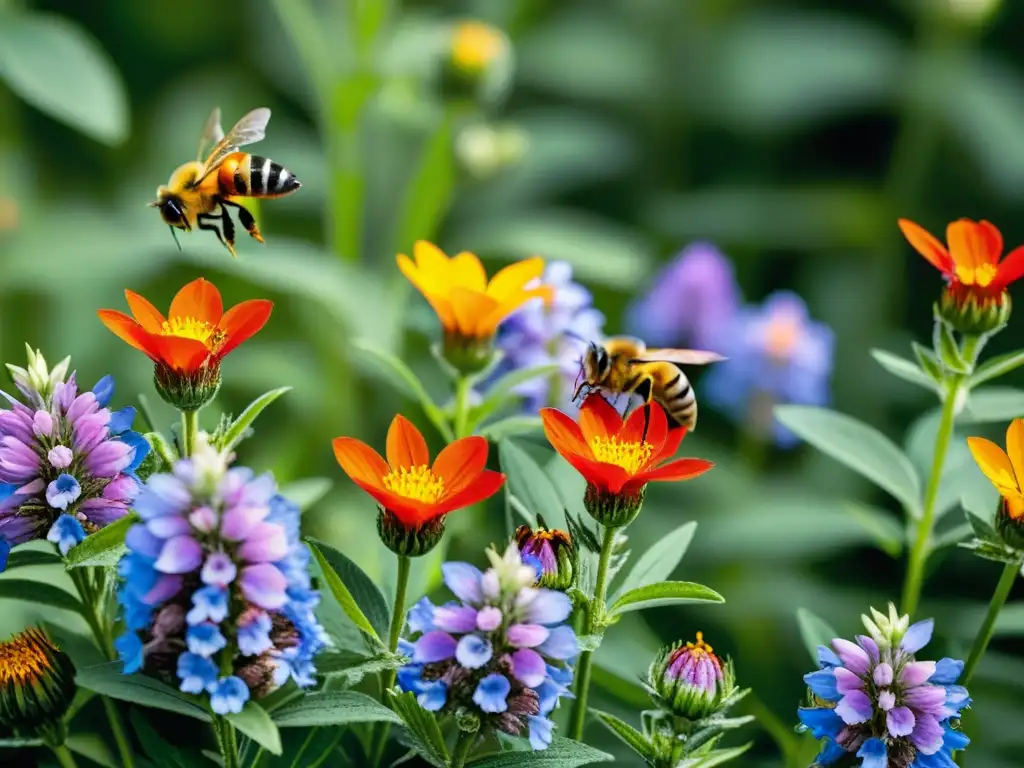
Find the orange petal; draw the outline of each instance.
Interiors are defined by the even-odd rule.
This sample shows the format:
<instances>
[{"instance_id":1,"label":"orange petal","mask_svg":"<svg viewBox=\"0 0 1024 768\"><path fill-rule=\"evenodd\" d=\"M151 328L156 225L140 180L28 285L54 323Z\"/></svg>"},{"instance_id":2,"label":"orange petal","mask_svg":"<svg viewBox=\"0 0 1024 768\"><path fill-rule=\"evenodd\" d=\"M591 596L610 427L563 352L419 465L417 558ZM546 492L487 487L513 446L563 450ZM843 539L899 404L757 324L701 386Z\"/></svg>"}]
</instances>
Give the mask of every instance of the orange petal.
<instances>
[{"instance_id":1,"label":"orange petal","mask_svg":"<svg viewBox=\"0 0 1024 768\"><path fill-rule=\"evenodd\" d=\"M155 361L160 359L159 349L156 340L160 337L155 337L149 333L134 319L123 313L113 310L98 310L97 314L105 326L123 340L138 350L142 351Z\"/></svg>"},{"instance_id":2,"label":"orange petal","mask_svg":"<svg viewBox=\"0 0 1024 768\"><path fill-rule=\"evenodd\" d=\"M165 319L162 313L144 297L126 288L125 294L130 310L140 325L150 333L159 333L162 329Z\"/></svg>"},{"instance_id":3,"label":"orange petal","mask_svg":"<svg viewBox=\"0 0 1024 768\"><path fill-rule=\"evenodd\" d=\"M991 441L984 438L974 437L967 438L969 448L976 462L983 473L996 487L1002 495L1007 496L1018 494L1020 490L1016 476L1009 458L1005 452L997 445Z\"/></svg>"},{"instance_id":4,"label":"orange petal","mask_svg":"<svg viewBox=\"0 0 1024 768\"><path fill-rule=\"evenodd\" d=\"M487 294L498 301L503 301L522 290L527 283L542 276L544 269L544 260L538 257L534 257L507 266L496 273L491 279L487 288Z\"/></svg>"},{"instance_id":5,"label":"orange petal","mask_svg":"<svg viewBox=\"0 0 1024 768\"><path fill-rule=\"evenodd\" d=\"M432 505L427 505L419 501L403 497L376 485L356 480L352 480L355 484L378 502L383 507L396 516L403 525L410 526L417 526L430 519L437 516Z\"/></svg>"},{"instance_id":6,"label":"orange petal","mask_svg":"<svg viewBox=\"0 0 1024 768\"><path fill-rule=\"evenodd\" d=\"M654 448L652 458L659 453L667 434L667 419L661 406L653 401L640 408L636 408L629 416L618 436L621 442L630 443L646 442ZM647 434L644 436L645 426Z\"/></svg>"},{"instance_id":7,"label":"orange petal","mask_svg":"<svg viewBox=\"0 0 1024 768\"><path fill-rule=\"evenodd\" d=\"M386 448L387 461L392 469L407 468L418 466L430 466L429 452L424 437L414 425L401 414L394 416L387 433Z\"/></svg>"},{"instance_id":8,"label":"orange petal","mask_svg":"<svg viewBox=\"0 0 1024 768\"><path fill-rule=\"evenodd\" d=\"M443 479L446 496L458 494L478 478L485 469L488 455L488 442L484 437L472 436L457 440L446 446L437 456L432 467L433 473Z\"/></svg>"},{"instance_id":9,"label":"orange petal","mask_svg":"<svg viewBox=\"0 0 1024 768\"><path fill-rule=\"evenodd\" d=\"M192 318L215 326L219 323L224 313L222 301L219 291L212 283L203 278L199 278L182 287L172 301L169 312L169 317Z\"/></svg>"},{"instance_id":10,"label":"orange petal","mask_svg":"<svg viewBox=\"0 0 1024 768\"><path fill-rule=\"evenodd\" d=\"M459 285L483 293L487 288L487 280L485 271L478 257L470 252L461 252L452 258L449 264L451 285Z\"/></svg>"},{"instance_id":11,"label":"orange petal","mask_svg":"<svg viewBox=\"0 0 1024 768\"><path fill-rule=\"evenodd\" d=\"M542 299L546 302L551 302L554 297L554 288L550 286L541 286L537 288L516 293L505 299L491 311L483 321L481 326L483 331L482 335L492 335L504 320L528 302L537 299Z\"/></svg>"},{"instance_id":12,"label":"orange petal","mask_svg":"<svg viewBox=\"0 0 1024 768\"><path fill-rule=\"evenodd\" d=\"M1024 478L1024 419L1017 418L1010 423L1006 435L1006 452L1019 488L1021 478Z\"/></svg>"},{"instance_id":13,"label":"orange petal","mask_svg":"<svg viewBox=\"0 0 1024 768\"><path fill-rule=\"evenodd\" d=\"M995 280L993 282L993 286L997 291L1005 288L1012 283L1024 276L1024 246L1020 246L1013 250L999 263Z\"/></svg>"},{"instance_id":14,"label":"orange petal","mask_svg":"<svg viewBox=\"0 0 1024 768\"><path fill-rule=\"evenodd\" d=\"M956 266L968 269L973 269L984 264L988 263L988 242L983 228L976 223L968 219L961 219L950 223L947 227L947 241L951 258Z\"/></svg>"},{"instance_id":15,"label":"orange petal","mask_svg":"<svg viewBox=\"0 0 1024 768\"><path fill-rule=\"evenodd\" d=\"M454 329L456 325L455 316L451 306L451 302L446 298L449 294L450 287L446 282L442 283L439 279L429 279L405 254L399 254L397 261L399 268L402 273L425 298L434 310L445 329Z\"/></svg>"},{"instance_id":16,"label":"orange petal","mask_svg":"<svg viewBox=\"0 0 1024 768\"><path fill-rule=\"evenodd\" d=\"M636 481L644 483L658 481L681 481L691 479L700 475L714 467L713 462L701 459L691 458L681 458L637 475Z\"/></svg>"},{"instance_id":17,"label":"orange petal","mask_svg":"<svg viewBox=\"0 0 1024 768\"><path fill-rule=\"evenodd\" d=\"M458 330L463 335L468 337L487 338L493 334L495 327L488 327L487 319L496 308L496 301L483 293L458 286L454 286L451 291L450 296Z\"/></svg>"},{"instance_id":18,"label":"orange petal","mask_svg":"<svg viewBox=\"0 0 1024 768\"><path fill-rule=\"evenodd\" d=\"M199 369L211 355L210 351L203 342L190 338L171 336L154 337L161 360L175 370L182 372L193 372Z\"/></svg>"},{"instance_id":19,"label":"orange petal","mask_svg":"<svg viewBox=\"0 0 1024 768\"><path fill-rule=\"evenodd\" d=\"M981 220L978 225L981 237L987 257L987 262L994 265L998 262L1003 250L1003 238L998 228L986 220Z\"/></svg>"},{"instance_id":20,"label":"orange petal","mask_svg":"<svg viewBox=\"0 0 1024 768\"><path fill-rule=\"evenodd\" d=\"M471 506L492 496L500 490L506 479L504 474L490 470L486 470L474 478L464 488L454 495L448 496L441 500L437 508L441 511L437 514L443 514L460 509Z\"/></svg>"},{"instance_id":21,"label":"orange petal","mask_svg":"<svg viewBox=\"0 0 1024 768\"><path fill-rule=\"evenodd\" d=\"M555 450L570 462L573 456L581 456L592 459L593 455L589 446L584 440L579 425L564 413L554 408L541 408L540 413L546 438Z\"/></svg>"},{"instance_id":22,"label":"orange petal","mask_svg":"<svg viewBox=\"0 0 1024 768\"><path fill-rule=\"evenodd\" d=\"M945 246L932 235L917 224L906 219L899 219L898 224L904 235L912 246L916 250L935 267L945 273L951 272L953 267L952 260Z\"/></svg>"},{"instance_id":23,"label":"orange petal","mask_svg":"<svg viewBox=\"0 0 1024 768\"><path fill-rule=\"evenodd\" d=\"M664 443L659 451L657 451L648 466L655 466L659 464L663 461L674 456L687 432L686 427L677 427L668 430L666 436Z\"/></svg>"},{"instance_id":24,"label":"orange petal","mask_svg":"<svg viewBox=\"0 0 1024 768\"><path fill-rule=\"evenodd\" d=\"M614 407L599 393L592 393L586 397L580 409L579 422L579 427L583 440L588 443L595 438L606 438L618 435L623 425L622 417Z\"/></svg>"},{"instance_id":25,"label":"orange petal","mask_svg":"<svg viewBox=\"0 0 1024 768\"><path fill-rule=\"evenodd\" d=\"M332 442L335 458L341 467L353 481L372 485L382 489L382 479L391 472L389 466L379 454L368 445L357 439L349 437L337 437Z\"/></svg>"},{"instance_id":26,"label":"orange petal","mask_svg":"<svg viewBox=\"0 0 1024 768\"><path fill-rule=\"evenodd\" d=\"M250 338L263 328L269 318L273 308L273 303L268 300L257 299L245 301L233 307L219 319L218 327L224 332L225 337L223 342L216 352L218 358L223 358L235 348Z\"/></svg>"}]
</instances>

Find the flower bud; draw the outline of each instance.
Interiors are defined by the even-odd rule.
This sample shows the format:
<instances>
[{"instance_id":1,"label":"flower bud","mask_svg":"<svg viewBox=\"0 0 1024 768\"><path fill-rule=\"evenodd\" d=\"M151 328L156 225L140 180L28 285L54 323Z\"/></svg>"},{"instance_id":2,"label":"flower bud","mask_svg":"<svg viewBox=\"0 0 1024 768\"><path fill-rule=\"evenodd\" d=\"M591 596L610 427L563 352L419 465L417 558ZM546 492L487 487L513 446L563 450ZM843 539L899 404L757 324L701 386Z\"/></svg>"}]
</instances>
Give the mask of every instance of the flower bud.
<instances>
[{"instance_id":1,"label":"flower bud","mask_svg":"<svg viewBox=\"0 0 1024 768\"><path fill-rule=\"evenodd\" d=\"M529 560L538 571L537 586L564 591L572 585L575 572L575 550L569 534L560 530L540 527L533 529L526 525L518 527L514 538L525 562Z\"/></svg>"},{"instance_id":2,"label":"flower bud","mask_svg":"<svg viewBox=\"0 0 1024 768\"><path fill-rule=\"evenodd\" d=\"M219 390L221 379L219 360L212 359L192 372L177 370L164 363L157 363L154 368L154 385L161 398L176 409L183 411L197 411L213 400Z\"/></svg>"},{"instance_id":3,"label":"flower bud","mask_svg":"<svg viewBox=\"0 0 1024 768\"><path fill-rule=\"evenodd\" d=\"M594 484L588 484L584 497L584 507L591 516L603 526L611 528L623 527L629 524L638 516L644 501L646 486L642 486L632 493L613 493L603 490Z\"/></svg>"},{"instance_id":4,"label":"flower bud","mask_svg":"<svg viewBox=\"0 0 1024 768\"><path fill-rule=\"evenodd\" d=\"M648 683L657 704L677 716L691 720L700 720L715 714L724 708L728 699L735 691L734 677L730 660L723 662L713 652L712 647L704 642L702 633L698 631L695 642L679 643L663 648L649 669Z\"/></svg>"},{"instance_id":5,"label":"flower bud","mask_svg":"<svg viewBox=\"0 0 1024 768\"><path fill-rule=\"evenodd\" d=\"M1006 498L1000 498L995 520L995 528L999 537L1007 547L1016 550L1024 550L1024 510L1017 509L1011 510L1009 503Z\"/></svg>"},{"instance_id":6,"label":"flower bud","mask_svg":"<svg viewBox=\"0 0 1024 768\"><path fill-rule=\"evenodd\" d=\"M397 555L407 557L418 557L429 553L441 539L445 530L444 517L433 518L418 526L408 526L402 523L397 516L385 509L381 508L377 521L378 533L384 544Z\"/></svg>"},{"instance_id":7,"label":"flower bud","mask_svg":"<svg viewBox=\"0 0 1024 768\"><path fill-rule=\"evenodd\" d=\"M464 21L453 26L447 64L443 71L443 88L447 96L458 98L464 97L479 98L485 101L495 101L504 93L510 83L512 74L511 47L504 33L493 26L477 21Z\"/></svg>"},{"instance_id":8,"label":"flower bud","mask_svg":"<svg viewBox=\"0 0 1024 768\"><path fill-rule=\"evenodd\" d=\"M433 345L434 356L454 374L464 376L481 375L497 363L497 353L494 344L494 336L478 337L464 335L457 330L446 330L439 350L437 344Z\"/></svg>"},{"instance_id":9,"label":"flower bud","mask_svg":"<svg viewBox=\"0 0 1024 768\"><path fill-rule=\"evenodd\" d=\"M862 622L871 637L880 648L894 648L899 646L910 625L909 616L905 615L901 616L894 604L890 602L888 606L888 615L884 614L871 607L869 609L871 616L861 615Z\"/></svg>"},{"instance_id":10,"label":"flower bud","mask_svg":"<svg viewBox=\"0 0 1024 768\"><path fill-rule=\"evenodd\" d=\"M935 308L936 314L954 330L962 334L979 336L993 333L1003 328L1008 322L1013 307L1008 293L1004 291L995 295L982 294L956 282L947 287Z\"/></svg>"},{"instance_id":11,"label":"flower bud","mask_svg":"<svg viewBox=\"0 0 1024 768\"><path fill-rule=\"evenodd\" d=\"M75 669L69 657L57 648L42 629L31 628L0 644L0 725L23 737L39 737L55 746L63 743L66 732L63 719L76 692Z\"/></svg>"}]
</instances>

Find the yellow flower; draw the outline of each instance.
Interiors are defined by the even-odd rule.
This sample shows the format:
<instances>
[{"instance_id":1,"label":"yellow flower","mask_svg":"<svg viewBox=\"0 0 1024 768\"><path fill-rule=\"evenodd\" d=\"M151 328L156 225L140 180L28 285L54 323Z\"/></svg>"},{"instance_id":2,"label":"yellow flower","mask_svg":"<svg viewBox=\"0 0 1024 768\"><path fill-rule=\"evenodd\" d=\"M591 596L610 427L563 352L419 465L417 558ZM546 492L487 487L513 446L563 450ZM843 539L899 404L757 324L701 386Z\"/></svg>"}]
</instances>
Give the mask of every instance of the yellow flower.
<instances>
[{"instance_id":1,"label":"yellow flower","mask_svg":"<svg viewBox=\"0 0 1024 768\"><path fill-rule=\"evenodd\" d=\"M506 43L504 35L494 27L478 21L463 21L454 28L451 46L451 59L454 66L467 74L474 75L481 73L496 59L503 54Z\"/></svg>"},{"instance_id":2,"label":"yellow flower","mask_svg":"<svg viewBox=\"0 0 1024 768\"><path fill-rule=\"evenodd\" d=\"M979 467L996 488L1005 501L1005 511L1010 519L1016 521L1024 517L1024 487L1021 482L1024 477L1024 419L1015 419L1008 428L1006 438L1006 452L992 441L978 437L968 437L968 444L972 454Z\"/></svg>"},{"instance_id":3,"label":"yellow flower","mask_svg":"<svg viewBox=\"0 0 1024 768\"><path fill-rule=\"evenodd\" d=\"M541 285L526 287L541 277L545 262L538 256L512 264L500 270L488 281L484 268L476 255L464 251L450 258L433 244L423 241L414 243L413 259L401 253L396 259L400 270L424 296L436 312L444 330L446 358L461 369L472 370L490 358L489 346L501 322L527 302L538 297L550 302L554 297L554 287ZM466 356L455 352L470 352Z\"/></svg>"}]
</instances>

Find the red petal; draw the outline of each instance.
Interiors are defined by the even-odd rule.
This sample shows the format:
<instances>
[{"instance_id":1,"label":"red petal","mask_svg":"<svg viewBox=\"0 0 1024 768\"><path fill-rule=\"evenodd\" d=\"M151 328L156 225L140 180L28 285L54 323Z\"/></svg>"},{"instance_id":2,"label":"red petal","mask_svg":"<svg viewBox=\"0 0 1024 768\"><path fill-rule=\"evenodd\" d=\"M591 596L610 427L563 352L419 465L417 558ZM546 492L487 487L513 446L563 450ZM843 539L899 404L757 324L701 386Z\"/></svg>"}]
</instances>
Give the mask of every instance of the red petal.
<instances>
[{"instance_id":1,"label":"red petal","mask_svg":"<svg viewBox=\"0 0 1024 768\"><path fill-rule=\"evenodd\" d=\"M417 526L437 516L434 512L434 507L413 499L405 498L378 486L358 481L354 481L358 486L374 499L383 507L397 517L401 523L407 526Z\"/></svg>"},{"instance_id":2,"label":"red petal","mask_svg":"<svg viewBox=\"0 0 1024 768\"><path fill-rule=\"evenodd\" d=\"M218 358L222 358L242 343L257 333L267 323L274 304L268 300L250 300L238 304L223 315L218 324L219 328L225 333L225 338L217 353Z\"/></svg>"},{"instance_id":3,"label":"red petal","mask_svg":"<svg viewBox=\"0 0 1024 768\"><path fill-rule=\"evenodd\" d=\"M218 290L212 283L203 278L198 278L181 288L172 301L169 312L169 317L192 318L216 326L224 315L222 300Z\"/></svg>"},{"instance_id":4,"label":"red petal","mask_svg":"<svg viewBox=\"0 0 1024 768\"><path fill-rule=\"evenodd\" d=\"M540 412L546 437L554 449L569 461L575 456L581 456L592 459L592 452L583 437L579 425L563 412L553 408L542 408Z\"/></svg>"},{"instance_id":5,"label":"red petal","mask_svg":"<svg viewBox=\"0 0 1024 768\"><path fill-rule=\"evenodd\" d=\"M485 470L456 494L443 498L436 507L437 511L434 517L442 515L460 509L471 506L492 496L500 490L506 478L504 474L490 470Z\"/></svg>"},{"instance_id":6,"label":"red petal","mask_svg":"<svg viewBox=\"0 0 1024 768\"><path fill-rule=\"evenodd\" d=\"M998 289L1002 289L1024 276L1024 246L1021 246L1011 251L999 264L996 276L994 283L998 285Z\"/></svg>"},{"instance_id":7,"label":"red petal","mask_svg":"<svg viewBox=\"0 0 1024 768\"><path fill-rule=\"evenodd\" d=\"M619 441L627 443L632 443L646 442L655 448L651 456L658 454L666 438L668 430L666 417L663 409L658 403L653 402L641 408L637 408L631 413L619 435ZM644 438L644 429L646 425L647 434Z\"/></svg>"},{"instance_id":8,"label":"red petal","mask_svg":"<svg viewBox=\"0 0 1024 768\"><path fill-rule=\"evenodd\" d=\"M626 470L617 465L598 461L582 456L574 456L565 458L589 483L612 493L618 493L631 476Z\"/></svg>"},{"instance_id":9,"label":"red petal","mask_svg":"<svg viewBox=\"0 0 1024 768\"><path fill-rule=\"evenodd\" d=\"M171 336L152 337L157 341L160 359L175 370L182 372L193 372L199 369L210 356L210 351L203 342L190 338Z\"/></svg>"},{"instance_id":10,"label":"red petal","mask_svg":"<svg viewBox=\"0 0 1024 768\"><path fill-rule=\"evenodd\" d=\"M123 313L113 310L98 310L97 314L105 326L123 340L135 348L143 352L155 361L160 361L160 352L158 344L159 337L154 336L146 331L136 320Z\"/></svg>"},{"instance_id":11,"label":"red petal","mask_svg":"<svg viewBox=\"0 0 1024 768\"><path fill-rule=\"evenodd\" d=\"M687 432L686 427L679 427L668 430L665 441L660 450L656 452L654 457L648 466L656 466L667 459L671 458L675 454Z\"/></svg>"},{"instance_id":12,"label":"red petal","mask_svg":"<svg viewBox=\"0 0 1024 768\"><path fill-rule=\"evenodd\" d=\"M917 224L906 219L899 219L898 224L906 238L912 246L916 250L935 267L944 273L948 274L952 272L953 262L945 246L932 235Z\"/></svg>"},{"instance_id":13,"label":"red petal","mask_svg":"<svg viewBox=\"0 0 1024 768\"><path fill-rule=\"evenodd\" d=\"M392 469L407 468L418 466L429 466L430 462L429 452L424 437L410 421L400 414L394 417L387 433L386 452L387 461Z\"/></svg>"},{"instance_id":14,"label":"red petal","mask_svg":"<svg viewBox=\"0 0 1024 768\"><path fill-rule=\"evenodd\" d=\"M637 475L635 481L644 483L658 481L679 481L691 479L700 475L709 470L714 466L713 462L701 459L691 458L681 458L646 472Z\"/></svg>"},{"instance_id":15,"label":"red petal","mask_svg":"<svg viewBox=\"0 0 1024 768\"><path fill-rule=\"evenodd\" d=\"M361 441L350 437L340 437L333 440L332 444L336 460L353 481L370 484L382 488L382 478L389 474L390 470L389 466L379 454L369 446Z\"/></svg>"},{"instance_id":16,"label":"red petal","mask_svg":"<svg viewBox=\"0 0 1024 768\"><path fill-rule=\"evenodd\" d=\"M460 493L478 478L485 469L488 455L488 442L484 437L474 436L457 440L445 447L437 456L432 467L433 473L444 480L445 497Z\"/></svg>"},{"instance_id":17,"label":"red petal","mask_svg":"<svg viewBox=\"0 0 1024 768\"><path fill-rule=\"evenodd\" d=\"M160 333L165 319L161 312L154 307L147 299L132 291L125 289L125 295L130 309L135 318L144 329L151 333Z\"/></svg>"},{"instance_id":18,"label":"red petal","mask_svg":"<svg viewBox=\"0 0 1024 768\"><path fill-rule=\"evenodd\" d=\"M584 440L589 443L594 437L607 438L618 434L622 427L623 421L621 416L611 404L599 393L594 393L587 396L581 407L579 417L579 428Z\"/></svg>"}]
</instances>

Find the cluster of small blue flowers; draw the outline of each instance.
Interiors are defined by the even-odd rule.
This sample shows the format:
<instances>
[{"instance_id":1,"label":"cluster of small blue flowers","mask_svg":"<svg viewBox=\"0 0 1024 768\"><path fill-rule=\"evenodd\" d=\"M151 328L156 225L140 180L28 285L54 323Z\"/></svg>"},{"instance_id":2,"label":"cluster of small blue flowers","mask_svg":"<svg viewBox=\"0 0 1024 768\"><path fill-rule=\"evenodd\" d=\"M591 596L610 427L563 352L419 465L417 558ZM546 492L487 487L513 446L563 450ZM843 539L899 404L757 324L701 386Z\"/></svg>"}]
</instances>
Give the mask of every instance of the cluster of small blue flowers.
<instances>
[{"instance_id":1,"label":"cluster of small blue flowers","mask_svg":"<svg viewBox=\"0 0 1024 768\"><path fill-rule=\"evenodd\" d=\"M114 395L114 380L105 375L91 391L79 392L75 372L67 376L70 357L49 370L41 354L30 348L28 369L8 365L22 400L2 391L11 408L0 412L0 572L4 569L11 547L43 537L56 544L64 555L84 537L125 516L140 487L135 473L150 451L145 437L131 430L136 409L128 407L112 412L106 407Z\"/></svg>"},{"instance_id":2,"label":"cluster of small blue flowers","mask_svg":"<svg viewBox=\"0 0 1024 768\"><path fill-rule=\"evenodd\" d=\"M548 377L534 378L519 385L514 391L525 398L525 409L533 413L545 406L569 407L574 381L579 372L582 341L600 340L605 320L604 315L593 306L593 296L586 288L572 280L572 266L564 262L551 262L547 266L540 283L554 287L554 300L549 303L539 300L531 301L505 321L499 328L497 345L504 356L494 376L510 371L557 363L561 368L559 380Z\"/></svg>"},{"instance_id":3,"label":"cluster of small blue flowers","mask_svg":"<svg viewBox=\"0 0 1024 768\"><path fill-rule=\"evenodd\" d=\"M399 687L415 693L421 706L430 711L471 712L479 717L482 726L518 736L526 727L534 750L545 749L552 741L554 724L548 717L562 697L570 696L571 666L579 650L573 629L564 623L572 612L571 600L561 592L533 587L540 575L535 565L525 564L515 544L511 544L502 557L492 550L487 551L492 567L483 572L468 563L450 562L443 566L444 582L458 599L436 607L426 597L408 612L410 639L402 641L401 649L412 661L398 671Z\"/></svg>"},{"instance_id":4,"label":"cluster of small blue flowers","mask_svg":"<svg viewBox=\"0 0 1024 768\"><path fill-rule=\"evenodd\" d=\"M129 551L118 566L123 582L119 595L127 631L116 643L127 674L142 668L170 679L176 674L181 691L196 694L208 691L214 713L240 712L248 698L259 699L292 678L302 688L314 684L314 656L330 642L313 614L320 595L312 589L308 571L309 553L299 540L299 510L278 494L271 474L255 477L249 468L228 468L225 460L201 438L191 458L177 461L172 473L150 476L134 506L142 522L130 528L126 541Z\"/></svg>"}]
</instances>

